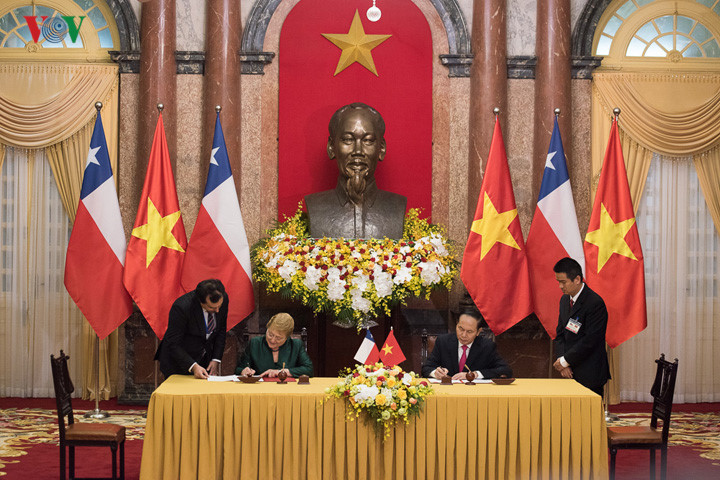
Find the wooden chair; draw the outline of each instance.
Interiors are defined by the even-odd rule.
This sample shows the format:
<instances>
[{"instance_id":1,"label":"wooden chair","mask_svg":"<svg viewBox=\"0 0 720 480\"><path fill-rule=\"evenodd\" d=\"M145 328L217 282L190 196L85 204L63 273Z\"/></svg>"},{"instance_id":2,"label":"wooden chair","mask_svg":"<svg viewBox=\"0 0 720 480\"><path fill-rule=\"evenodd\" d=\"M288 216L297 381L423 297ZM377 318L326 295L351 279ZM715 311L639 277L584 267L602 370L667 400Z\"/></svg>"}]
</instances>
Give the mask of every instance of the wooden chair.
<instances>
[{"instance_id":1,"label":"wooden chair","mask_svg":"<svg viewBox=\"0 0 720 480\"><path fill-rule=\"evenodd\" d=\"M251 338L264 335L264 332L250 332L246 330L242 332L243 346L240 350L238 356L238 360L240 359L242 352L247 346ZM308 335L306 327L303 327L300 334L294 332L291 334L291 338L301 338L304 348L307 353L308 349Z\"/></svg>"},{"instance_id":2,"label":"wooden chair","mask_svg":"<svg viewBox=\"0 0 720 480\"><path fill-rule=\"evenodd\" d=\"M438 336L437 334L428 334L427 329L423 329L421 333L421 349L420 353L421 359L421 366L424 364L433 348L434 348L435 342ZM485 327L480 333L480 335L491 340L495 343L495 335L489 328Z\"/></svg>"},{"instance_id":3,"label":"wooden chair","mask_svg":"<svg viewBox=\"0 0 720 480\"><path fill-rule=\"evenodd\" d=\"M71 398L74 388L68 372L67 361L69 357L61 349L58 359L51 354L51 364L57 407L60 443L60 480L66 480L66 446L69 450L69 473L70 479L75 479L75 446L107 446L111 448L112 462L112 479L117 480L117 451L119 445L120 455L120 479L124 479L124 445L126 433L125 427L108 423L76 423L74 419ZM65 420L67 416L67 426Z\"/></svg>"},{"instance_id":4,"label":"wooden chair","mask_svg":"<svg viewBox=\"0 0 720 480\"><path fill-rule=\"evenodd\" d=\"M661 354L660 358L656 360L657 366L656 376L650 393L654 399L650 426L629 426L607 427L607 433L608 443L611 455L610 470L610 480L614 479L615 473L616 454L618 449L650 449L650 466L651 478L655 480L655 452L658 448L661 453L661 479L665 480L667 468L667 446L674 391L678 366L678 359L671 363L665 360L664 354ZM658 430L658 420L662 420L662 427Z\"/></svg>"}]
</instances>

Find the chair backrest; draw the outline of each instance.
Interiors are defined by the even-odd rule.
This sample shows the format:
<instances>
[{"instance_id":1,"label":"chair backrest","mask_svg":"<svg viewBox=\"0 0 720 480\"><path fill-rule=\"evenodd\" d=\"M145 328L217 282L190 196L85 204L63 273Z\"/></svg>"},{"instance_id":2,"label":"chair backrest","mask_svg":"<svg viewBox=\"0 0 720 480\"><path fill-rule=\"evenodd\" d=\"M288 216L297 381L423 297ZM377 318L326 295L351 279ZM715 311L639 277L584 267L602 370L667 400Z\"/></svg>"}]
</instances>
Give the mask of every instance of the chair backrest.
<instances>
[{"instance_id":1,"label":"chair backrest","mask_svg":"<svg viewBox=\"0 0 720 480\"><path fill-rule=\"evenodd\" d=\"M60 349L60 354L56 359L51 353L51 365L56 401L60 436L63 440L65 433L65 416L68 420L68 424L74 424L73 411L71 401L71 396L74 391L74 387L70 378L67 363L69 357Z\"/></svg>"},{"instance_id":2,"label":"chair backrest","mask_svg":"<svg viewBox=\"0 0 720 480\"><path fill-rule=\"evenodd\" d=\"M429 353L433 350L438 334L428 334L427 329L423 329L421 333L421 348L420 352L421 362L421 366L426 362ZM494 333L487 327L482 329L479 335L488 339L495 342L495 337Z\"/></svg>"},{"instance_id":3,"label":"chair backrest","mask_svg":"<svg viewBox=\"0 0 720 480\"><path fill-rule=\"evenodd\" d=\"M308 337L307 328L304 326L299 334L294 332L291 334L291 338L300 338L303 344L303 346L306 352L308 351ZM250 339L255 337L264 335L264 333L258 332L250 332L246 330L242 332L243 349L246 348ZM242 355L239 352L238 356Z\"/></svg>"},{"instance_id":4,"label":"chair backrest","mask_svg":"<svg viewBox=\"0 0 720 480\"><path fill-rule=\"evenodd\" d=\"M660 358L656 360L657 366L656 376L651 390L651 394L654 399L652 411L651 424L651 428L657 428L658 419L662 421L662 437L663 443L667 443L672 406L678 366L678 358L672 363L665 360L664 354L661 354Z\"/></svg>"}]
</instances>

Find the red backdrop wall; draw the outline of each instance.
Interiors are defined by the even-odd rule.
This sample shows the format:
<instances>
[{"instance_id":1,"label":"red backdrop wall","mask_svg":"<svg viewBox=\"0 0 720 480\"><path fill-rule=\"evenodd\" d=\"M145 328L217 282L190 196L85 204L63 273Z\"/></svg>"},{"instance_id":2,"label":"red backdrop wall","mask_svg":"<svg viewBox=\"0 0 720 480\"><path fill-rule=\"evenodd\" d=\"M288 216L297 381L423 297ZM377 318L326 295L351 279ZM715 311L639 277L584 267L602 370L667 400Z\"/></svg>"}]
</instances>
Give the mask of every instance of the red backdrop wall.
<instances>
[{"instance_id":1,"label":"red backdrop wall","mask_svg":"<svg viewBox=\"0 0 720 480\"><path fill-rule=\"evenodd\" d=\"M279 219L296 211L298 203L306 194L334 188L338 172L334 161L329 159L326 152L328 120L336 109L351 102L363 102L377 109L386 121L387 156L378 166L376 176L379 188L408 196L408 207L422 207L427 215L431 214L432 137L432 45L430 29L423 14L410 0L379 0L382 16L378 22L370 22L365 13L372 4L370 0L301 0L288 15L281 30L279 56ZM341 50L320 34L347 34L357 8L366 34L392 34L390 38L371 50L378 77L357 62L334 76Z\"/></svg>"}]
</instances>

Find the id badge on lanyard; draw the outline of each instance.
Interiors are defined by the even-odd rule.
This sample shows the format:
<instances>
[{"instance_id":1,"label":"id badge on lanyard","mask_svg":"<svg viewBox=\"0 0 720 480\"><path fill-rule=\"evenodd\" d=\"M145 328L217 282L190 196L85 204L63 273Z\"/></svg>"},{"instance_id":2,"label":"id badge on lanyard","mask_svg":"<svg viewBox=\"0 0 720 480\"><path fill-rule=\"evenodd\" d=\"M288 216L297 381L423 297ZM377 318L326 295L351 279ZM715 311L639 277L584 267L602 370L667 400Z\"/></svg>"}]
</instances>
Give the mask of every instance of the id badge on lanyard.
<instances>
[{"instance_id":1,"label":"id badge on lanyard","mask_svg":"<svg viewBox=\"0 0 720 480\"><path fill-rule=\"evenodd\" d=\"M577 318L571 318L568 322L565 328L569 331L575 334L577 334L582 324Z\"/></svg>"}]
</instances>

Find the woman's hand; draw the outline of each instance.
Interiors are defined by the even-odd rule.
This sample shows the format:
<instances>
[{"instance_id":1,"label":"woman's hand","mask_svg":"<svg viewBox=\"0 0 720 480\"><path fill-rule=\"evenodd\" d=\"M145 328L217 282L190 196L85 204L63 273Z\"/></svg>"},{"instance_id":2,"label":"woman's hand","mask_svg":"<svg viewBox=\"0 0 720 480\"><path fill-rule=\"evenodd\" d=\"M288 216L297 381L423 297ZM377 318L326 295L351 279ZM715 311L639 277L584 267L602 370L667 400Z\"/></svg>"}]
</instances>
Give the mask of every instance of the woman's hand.
<instances>
[{"instance_id":1,"label":"woman's hand","mask_svg":"<svg viewBox=\"0 0 720 480\"><path fill-rule=\"evenodd\" d=\"M269 377L273 378L278 377L279 374L281 370L273 369L269 369L267 370L260 375L263 377ZM288 369L281 369L287 374L288 378L292 376L289 371Z\"/></svg>"},{"instance_id":2,"label":"woman's hand","mask_svg":"<svg viewBox=\"0 0 720 480\"><path fill-rule=\"evenodd\" d=\"M255 374L255 370L254 370L249 367L245 367L241 372L241 375L244 376L251 376Z\"/></svg>"}]
</instances>

